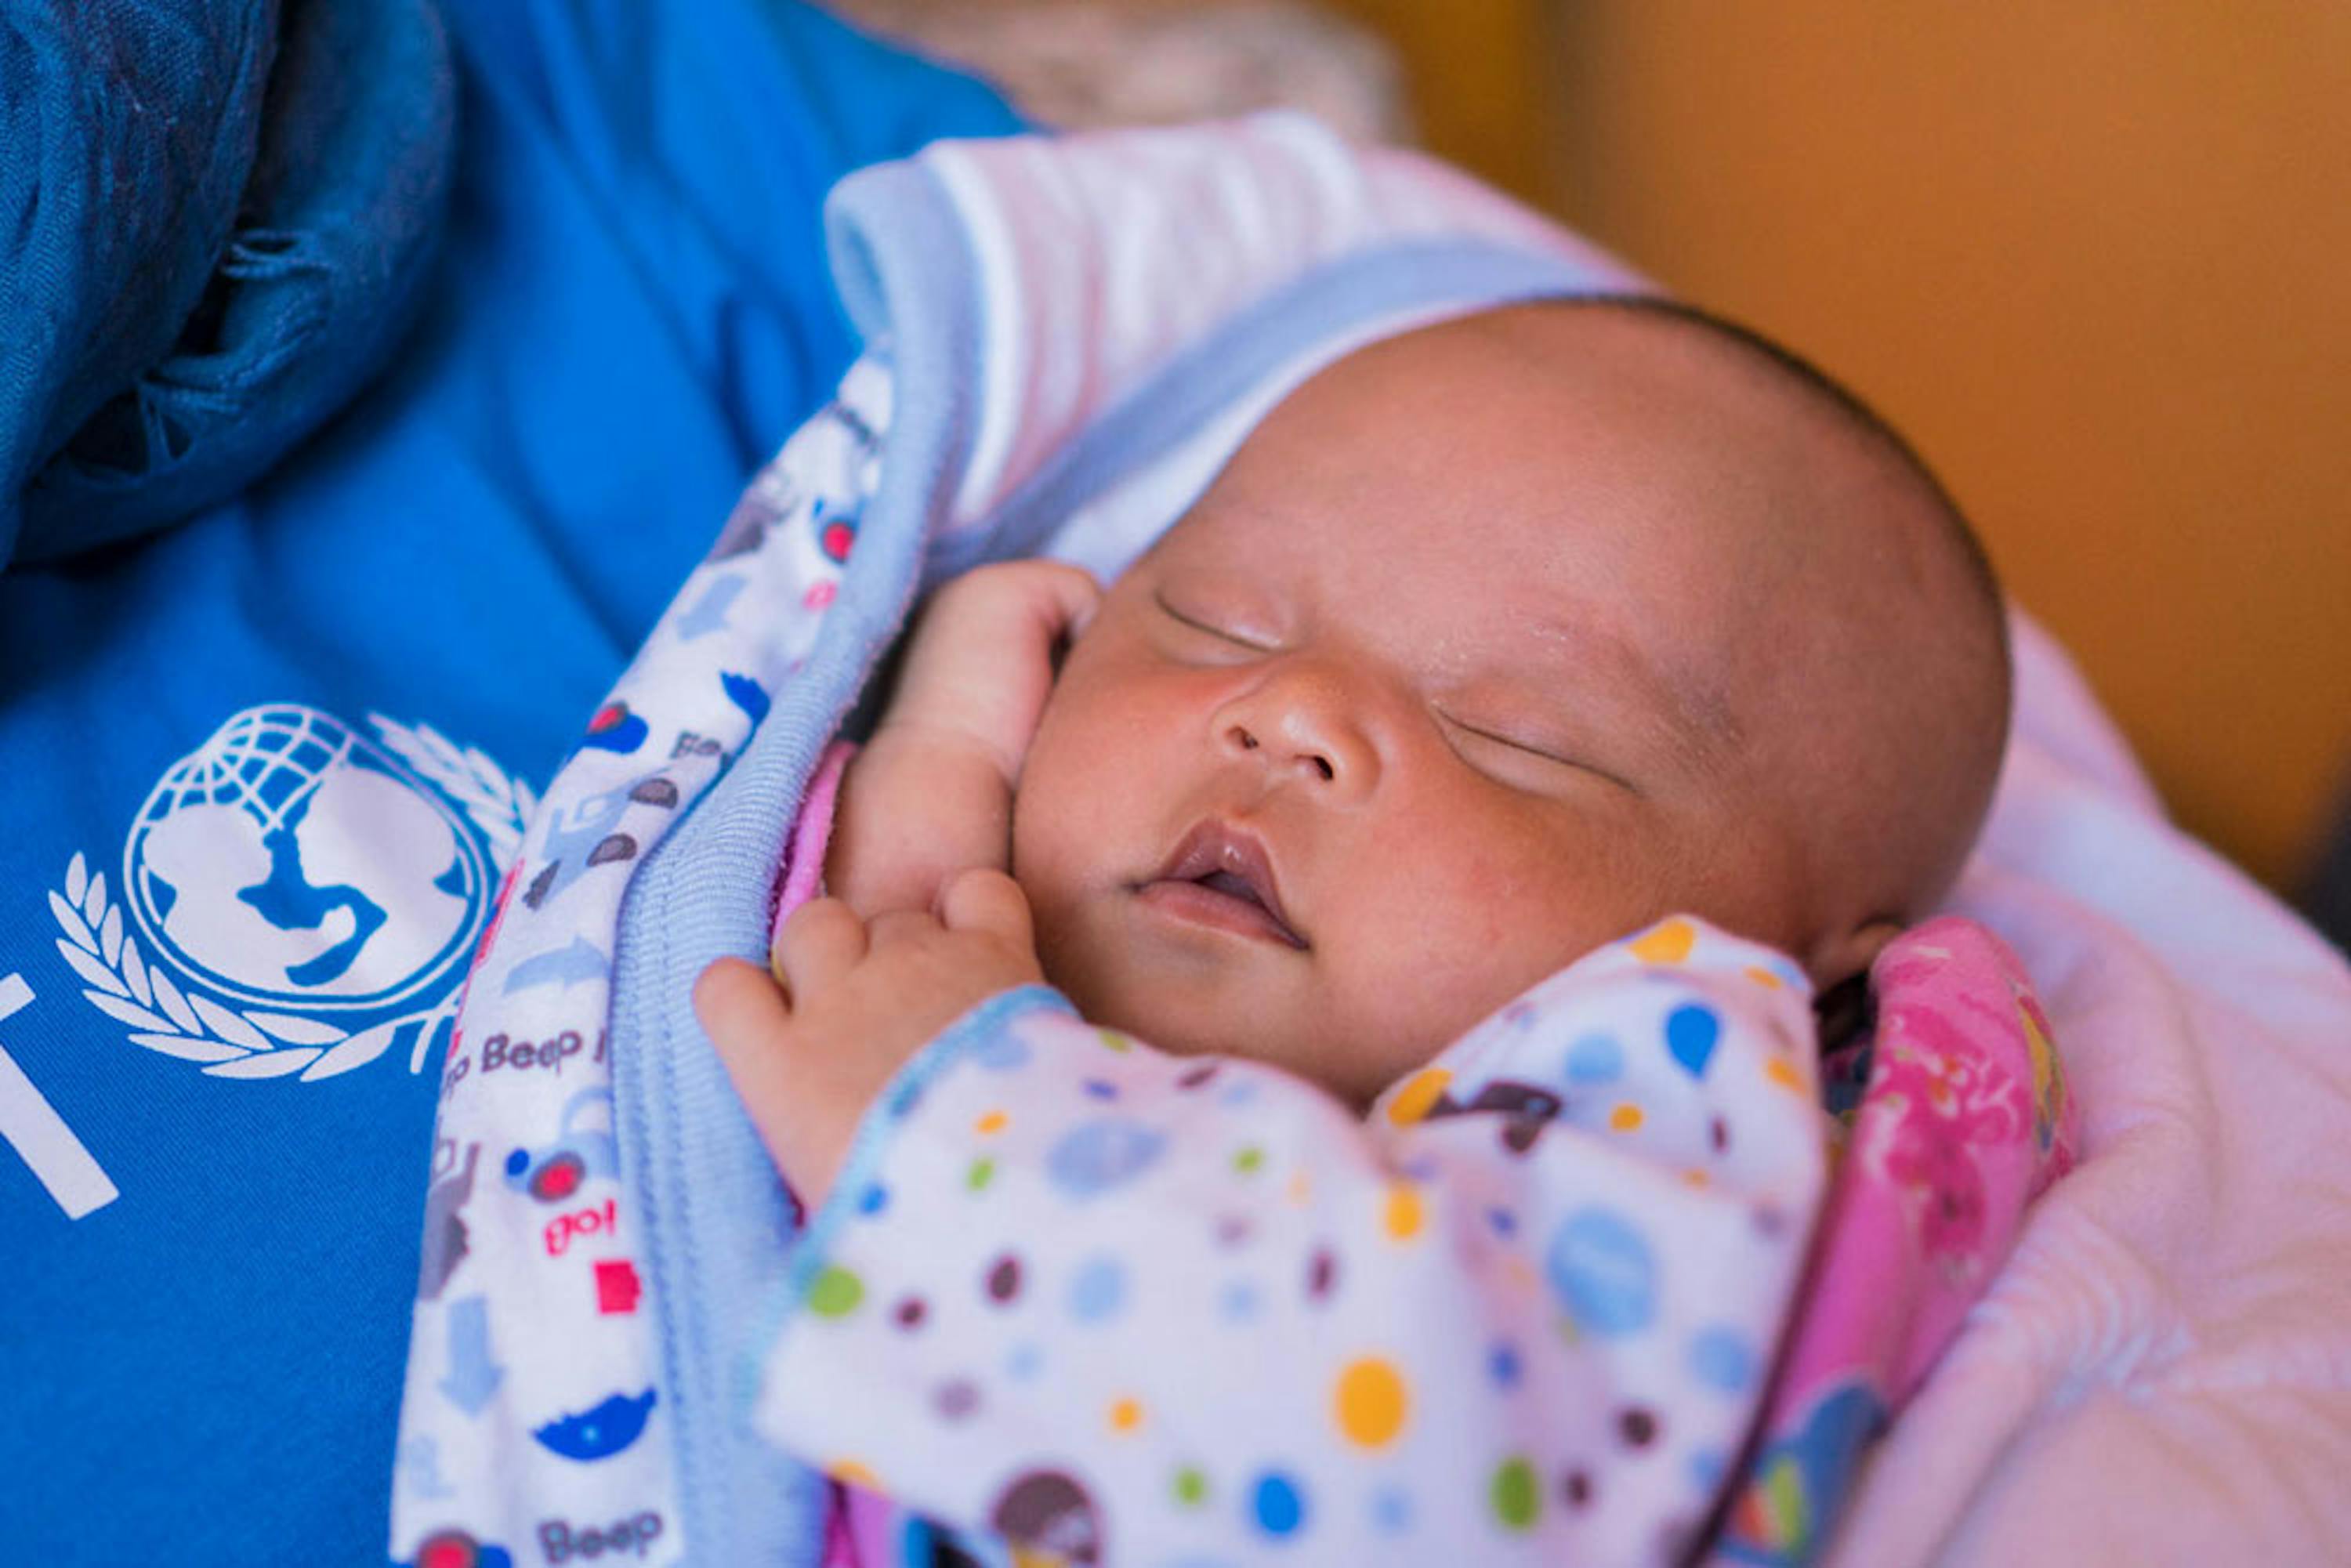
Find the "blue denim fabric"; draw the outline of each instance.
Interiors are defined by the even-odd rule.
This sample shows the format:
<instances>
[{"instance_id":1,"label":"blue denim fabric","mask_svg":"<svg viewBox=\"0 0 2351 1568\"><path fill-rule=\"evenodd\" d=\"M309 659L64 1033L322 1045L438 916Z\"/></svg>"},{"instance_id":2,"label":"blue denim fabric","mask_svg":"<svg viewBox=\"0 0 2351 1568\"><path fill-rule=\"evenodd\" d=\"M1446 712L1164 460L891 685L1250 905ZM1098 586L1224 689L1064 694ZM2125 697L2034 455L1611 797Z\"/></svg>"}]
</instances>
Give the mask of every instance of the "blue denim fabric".
<instances>
[{"instance_id":1,"label":"blue denim fabric","mask_svg":"<svg viewBox=\"0 0 2351 1568\"><path fill-rule=\"evenodd\" d=\"M277 4L252 0L16 0L0 10L0 566L16 553L25 486L94 413L168 353L203 293L229 231L256 152L277 26Z\"/></svg>"},{"instance_id":2,"label":"blue denim fabric","mask_svg":"<svg viewBox=\"0 0 2351 1568\"><path fill-rule=\"evenodd\" d=\"M205 3L174 7L201 47L244 44L228 112L242 120L258 110L258 137L214 147L212 168L177 156L132 183L108 180L104 214L174 224L164 248L178 276L201 263L201 292L174 322L183 291L145 293L99 263L52 273L69 295L110 298L138 316L123 343L99 337L57 346L80 396L104 399L24 486L15 553L19 560L51 559L167 526L245 487L333 413L384 363L413 319L433 242L441 225L454 150L455 79L434 0L303 0L284 8L276 37L252 31L279 11L276 5ZM87 85L78 103L101 110L145 94L154 84L142 76ZM131 379L90 382L93 371L119 377L120 353L169 329L169 349L135 365ZM78 27L133 6L75 5ZM166 78L164 89L210 89L205 75ZM167 9L149 0L138 9L152 18ZM254 65L268 60L266 92Z\"/></svg>"}]
</instances>

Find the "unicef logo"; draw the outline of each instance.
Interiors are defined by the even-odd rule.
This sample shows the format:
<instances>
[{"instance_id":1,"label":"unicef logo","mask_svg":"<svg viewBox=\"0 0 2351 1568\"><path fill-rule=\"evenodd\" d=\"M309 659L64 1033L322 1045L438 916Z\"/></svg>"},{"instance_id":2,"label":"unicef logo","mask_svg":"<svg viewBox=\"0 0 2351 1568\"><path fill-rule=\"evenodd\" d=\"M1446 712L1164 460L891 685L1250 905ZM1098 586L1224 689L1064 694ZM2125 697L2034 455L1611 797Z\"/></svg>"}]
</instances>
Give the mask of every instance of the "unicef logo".
<instances>
[{"instance_id":1,"label":"unicef logo","mask_svg":"<svg viewBox=\"0 0 2351 1568\"><path fill-rule=\"evenodd\" d=\"M141 929L159 950L218 990L241 1001L274 1007L359 1009L397 1002L429 987L463 959L486 916L492 870L481 842L447 805L378 747L329 716L300 706L264 706L241 711L160 779L139 814L125 847L125 893Z\"/></svg>"},{"instance_id":2,"label":"unicef logo","mask_svg":"<svg viewBox=\"0 0 2351 1568\"><path fill-rule=\"evenodd\" d=\"M536 800L477 748L459 748L432 729L371 716L381 743L327 713L291 704L242 710L162 773L136 815L125 841L119 901L77 853L51 903L67 939L58 949L88 984L87 999L130 1027L133 1043L200 1063L214 1075L327 1077L360 1066L405 1037L414 1071L449 1024L465 964L490 915L495 888Z\"/></svg>"}]
</instances>

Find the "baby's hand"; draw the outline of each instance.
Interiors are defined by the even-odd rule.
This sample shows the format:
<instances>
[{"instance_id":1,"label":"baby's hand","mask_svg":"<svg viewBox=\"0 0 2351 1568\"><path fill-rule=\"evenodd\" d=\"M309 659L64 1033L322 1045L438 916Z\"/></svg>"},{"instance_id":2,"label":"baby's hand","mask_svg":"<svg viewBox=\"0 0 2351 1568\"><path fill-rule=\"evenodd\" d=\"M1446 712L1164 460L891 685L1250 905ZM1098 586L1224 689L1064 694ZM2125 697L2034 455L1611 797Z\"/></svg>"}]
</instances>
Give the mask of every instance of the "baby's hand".
<instances>
[{"instance_id":1,"label":"baby's hand","mask_svg":"<svg viewBox=\"0 0 2351 1568\"><path fill-rule=\"evenodd\" d=\"M916 627L896 696L884 715L875 738L894 728L966 742L985 751L1008 785L1015 779L1053 681L1052 653L1058 642L1082 630L1099 605L1100 591L1090 573L1073 566L1043 559L982 565L949 581L934 597Z\"/></svg>"},{"instance_id":2,"label":"baby's hand","mask_svg":"<svg viewBox=\"0 0 2351 1568\"><path fill-rule=\"evenodd\" d=\"M862 921L840 899L816 899L793 911L776 939L775 979L741 959L723 959L705 971L695 988L694 1004L773 1159L802 1201L813 1210L831 1186L862 1117L875 1096L914 1051L977 1004L997 993L1041 979L1026 899L1008 874L972 869L954 877L942 891L938 913L897 909Z\"/></svg>"},{"instance_id":3,"label":"baby's hand","mask_svg":"<svg viewBox=\"0 0 2351 1568\"><path fill-rule=\"evenodd\" d=\"M1082 570L1052 561L1028 560L979 567L953 580L934 598L915 629L895 693L871 740L849 767L826 859L826 885L861 915L931 906L941 885L956 872L971 866L1007 866L1012 789L1053 683L1055 645L1083 628L1099 602L1099 589Z\"/></svg>"}]
</instances>

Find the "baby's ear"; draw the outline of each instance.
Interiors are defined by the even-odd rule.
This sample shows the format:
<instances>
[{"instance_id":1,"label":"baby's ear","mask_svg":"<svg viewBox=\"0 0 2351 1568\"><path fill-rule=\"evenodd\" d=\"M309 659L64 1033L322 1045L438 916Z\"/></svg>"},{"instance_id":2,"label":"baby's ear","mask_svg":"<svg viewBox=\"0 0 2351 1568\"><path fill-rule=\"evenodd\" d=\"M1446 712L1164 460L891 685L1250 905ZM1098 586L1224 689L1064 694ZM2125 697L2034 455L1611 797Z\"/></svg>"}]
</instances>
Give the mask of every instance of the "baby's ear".
<instances>
[{"instance_id":1,"label":"baby's ear","mask_svg":"<svg viewBox=\"0 0 2351 1568\"><path fill-rule=\"evenodd\" d=\"M1803 960L1818 992L1824 994L1851 981L1864 981L1878 953L1902 931L1903 925L1894 919L1880 917L1825 938Z\"/></svg>"},{"instance_id":2,"label":"baby's ear","mask_svg":"<svg viewBox=\"0 0 2351 1568\"><path fill-rule=\"evenodd\" d=\"M1806 967L1816 987L1814 1006L1823 1051L1835 1051L1870 1029L1869 970L1876 956L1902 929L1900 923L1880 918L1829 939L1809 956Z\"/></svg>"}]
</instances>

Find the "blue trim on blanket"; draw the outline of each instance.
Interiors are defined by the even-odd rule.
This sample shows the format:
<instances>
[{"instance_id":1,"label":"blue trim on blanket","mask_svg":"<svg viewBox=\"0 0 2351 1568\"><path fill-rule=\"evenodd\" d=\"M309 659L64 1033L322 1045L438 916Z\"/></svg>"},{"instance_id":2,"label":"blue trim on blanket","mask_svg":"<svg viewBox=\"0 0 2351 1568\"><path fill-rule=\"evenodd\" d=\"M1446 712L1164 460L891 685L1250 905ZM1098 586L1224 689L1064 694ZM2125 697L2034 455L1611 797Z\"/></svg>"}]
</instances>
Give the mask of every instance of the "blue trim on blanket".
<instances>
[{"instance_id":1,"label":"blue trim on blanket","mask_svg":"<svg viewBox=\"0 0 2351 1568\"><path fill-rule=\"evenodd\" d=\"M749 1440L735 1423L732 1377L742 1304L764 1299L778 1278L790 1217L771 1165L691 1011L692 981L717 956L764 954L766 894L801 794L820 756L905 617L926 531L922 521L950 498L944 476L958 471L971 443L978 344L977 270L950 203L920 166L898 164L863 172L835 191L828 217L857 227L863 288L895 309L893 406L887 444L923 460L887 462L869 517L802 673L772 695L771 711L735 764L644 859L622 904L612 974L613 1071L626 1182L641 1227L671 1425L680 1521L692 1560L708 1565L769 1560L778 1542L806 1542L805 1562L821 1556L825 1487L813 1472Z\"/></svg>"},{"instance_id":2,"label":"blue trim on blanket","mask_svg":"<svg viewBox=\"0 0 2351 1568\"><path fill-rule=\"evenodd\" d=\"M938 1078L1017 1018L1042 1009L1077 1016L1075 1005L1051 987L1038 982L995 994L967 1011L929 1041L894 1074L862 1117L830 1194L790 1249L782 1286L750 1314L754 1328L740 1344L736 1418L747 1426L758 1392L758 1371L798 1312L830 1251L835 1234L862 1212L863 1198L903 1119Z\"/></svg>"},{"instance_id":3,"label":"blue trim on blanket","mask_svg":"<svg viewBox=\"0 0 2351 1568\"><path fill-rule=\"evenodd\" d=\"M734 764L639 866L623 904L613 967L613 1068L626 1186L638 1215L668 1400L684 1538L697 1563L771 1561L781 1542L806 1542L800 1563L821 1556L823 1487L815 1473L762 1447L740 1421L742 1353L760 1304L773 1301L800 1249L777 1246L790 1219L770 1163L691 1012L692 982L717 956L764 954L766 894L802 792L818 759L904 620L922 574L928 520L949 506L972 441L980 374L978 269L950 195L925 168L900 163L859 172L836 191L827 214L842 292L862 332L894 355L894 405L881 486L813 652ZM961 563L1028 547L1104 485L1172 445L1264 377L1341 330L1407 311L1619 287L1616 278L1562 260L1477 244L1397 247L1326 267L1272 295L1176 359L1018 493Z\"/></svg>"}]
</instances>

